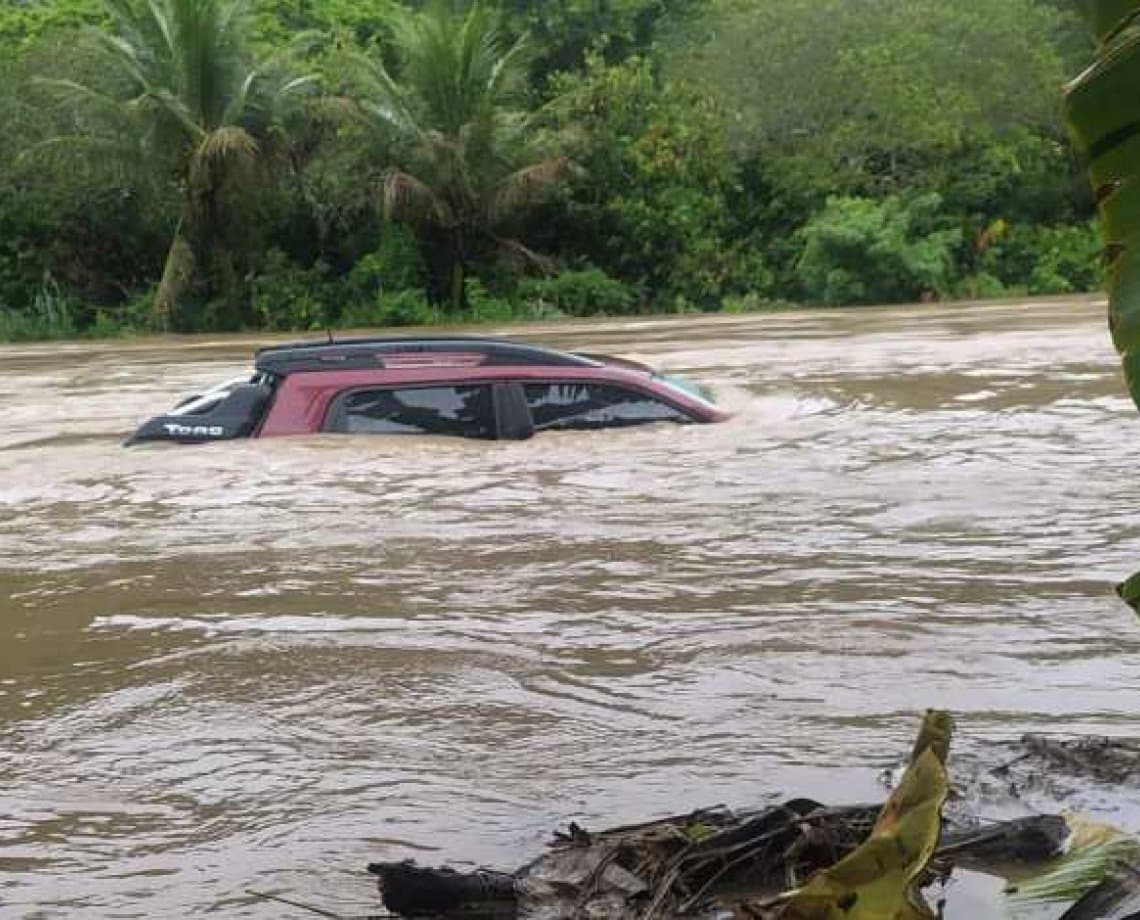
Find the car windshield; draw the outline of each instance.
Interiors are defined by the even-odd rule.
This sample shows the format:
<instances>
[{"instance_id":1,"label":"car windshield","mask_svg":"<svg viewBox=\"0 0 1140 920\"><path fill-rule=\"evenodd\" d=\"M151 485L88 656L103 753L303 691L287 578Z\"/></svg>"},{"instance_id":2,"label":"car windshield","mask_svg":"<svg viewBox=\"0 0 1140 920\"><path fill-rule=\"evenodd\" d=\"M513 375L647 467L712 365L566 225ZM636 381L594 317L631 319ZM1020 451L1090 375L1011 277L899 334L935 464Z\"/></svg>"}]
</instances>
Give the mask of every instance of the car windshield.
<instances>
[{"instance_id":1,"label":"car windshield","mask_svg":"<svg viewBox=\"0 0 1140 920\"><path fill-rule=\"evenodd\" d=\"M707 388L680 376L658 373L654 377L660 381L690 397L694 397L711 405L716 403L711 391Z\"/></svg>"}]
</instances>

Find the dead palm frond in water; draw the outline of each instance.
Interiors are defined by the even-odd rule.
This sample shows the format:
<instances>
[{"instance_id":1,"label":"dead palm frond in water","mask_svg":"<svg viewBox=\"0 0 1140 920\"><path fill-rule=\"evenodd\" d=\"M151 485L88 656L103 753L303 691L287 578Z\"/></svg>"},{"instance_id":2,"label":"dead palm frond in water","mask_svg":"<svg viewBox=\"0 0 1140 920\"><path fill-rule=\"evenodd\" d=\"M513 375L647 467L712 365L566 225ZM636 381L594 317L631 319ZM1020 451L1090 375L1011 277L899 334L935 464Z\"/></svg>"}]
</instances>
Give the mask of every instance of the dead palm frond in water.
<instances>
[{"instance_id":1,"label":"dead palm frond in water","mask_svg":"<svg viewBox=\"0 0 1140 920\"><path fill-rule=\"evenodd\" d=\"M98 85L63 79L40 79L70 109L73 131L49 142L64 153L97 150L170 170L182 200L180 219L170 246L154 306L155 324L166 326L175 307L196 276L202 256L214 246L228 192L247 183L252 172L281 141L285 108L315 82L315 77L295 74L291 52L259 61L248 47L250 24L247 0L103 0L113 26L93 35L104 82Z\"/></svg>"}]
</instances>

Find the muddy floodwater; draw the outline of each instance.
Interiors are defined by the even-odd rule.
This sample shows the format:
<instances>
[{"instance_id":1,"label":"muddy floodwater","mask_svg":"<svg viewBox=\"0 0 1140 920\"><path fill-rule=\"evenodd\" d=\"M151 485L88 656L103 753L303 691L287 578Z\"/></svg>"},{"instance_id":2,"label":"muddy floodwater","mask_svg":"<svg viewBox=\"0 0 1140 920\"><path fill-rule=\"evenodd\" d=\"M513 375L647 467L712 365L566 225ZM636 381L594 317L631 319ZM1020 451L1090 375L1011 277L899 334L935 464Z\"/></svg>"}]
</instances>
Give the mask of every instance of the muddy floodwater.
<instances>
[{"instance_id":1,"label":"muddy floodwater","mask_svg":"<svg viewBox=\"0 0 1140 920\"><path fill-rule=\"evenodd\" d=\"M3 918L286 917L288 908L254 902L246 888L276 891L346 913L379 912L365 863L405 857L516 866L565 820L605 826L710 804L749 805L784 792L844 803L883 796L877 775L905 756L922 710L934 704L957 712L961 754L1030 730L1069 734L1135 734L1140 706L1140 624L1112 595L1112 584L1140 566L1140 419L1125 396L1100 303L1091 300L567 324L511 330L528 341L631 356L709 384L735 416L729 424L541 435L526 443L332 436L124 450L119 442L138 422L202 387L245 372L255 340L238 338L0 347L0 914Z\"/></svg>"}]
</instances>

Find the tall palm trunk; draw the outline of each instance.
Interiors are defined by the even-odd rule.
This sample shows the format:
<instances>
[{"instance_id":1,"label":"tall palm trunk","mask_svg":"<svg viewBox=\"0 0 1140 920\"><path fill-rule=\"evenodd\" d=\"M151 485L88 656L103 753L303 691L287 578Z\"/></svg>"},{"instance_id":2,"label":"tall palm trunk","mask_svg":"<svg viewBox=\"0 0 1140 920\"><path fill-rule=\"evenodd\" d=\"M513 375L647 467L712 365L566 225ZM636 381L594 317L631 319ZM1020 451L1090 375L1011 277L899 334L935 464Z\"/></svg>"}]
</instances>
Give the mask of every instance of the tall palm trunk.
<instances>
[{"instance_id":1,"label":"tall palm trunk","mask_svg":"<svg viewBox=\"0 0 1140 920\"><path fill-rule=\"evenodd\" d=\"M452 309L456 314L462 312L465 300L465 274L463 265L461 261L456 260L452 269L450 289L450 297Z\"/></svg>"},{"instance_id":2,"label":"tall palm trunk","mask_svg":"<svg viewBox=\"0 0 1140 920\"><path fill-rule=\"evenodd\" d=\"M181 216L167 256L162 278L153 305L152 320L157 329L168 329L179 302L199 277L207 273L215 273L221 278L223 296L231 300L237 285L232 255L223 239L227 226L233 215L226 213L225 200L226 182L234 177L226 171L242 162L240 150L227 161L225 152L220 155L207 148L208 138L193 153L181 176L182 196ZM237 133L240 129L223 128L215 131L213 137Z\"/></svg>"},{"instance_id":3,"label":"tall palm trunk","mask_svg":"<svg viewBox=\"0 0 1140 920\"><path fill-rule=\"evenodd\" d=\"M162 277L156 293L151 316L152 323L157 330L168 330L171 326L174 311L182 297L193 281L197 262L194 251L185 229L187 221L184 216L178 224L166 258Z\"/></svg>"},{"instance_id":4,"label":"tall palm trunk","mask_svg":"<svg viewBox=\"0 0 1140 920\"><path fill-rule=\"evenodd\" d=\"M450 297L452 310L457 314L463 310L466 304L465 273L465 259L463 231L459 229L452 236L450 256L451 261L450 276Z\"/></svg>"},{"instance_id":5,"label":"tall palm trunk","mask_svg":"<svg viewBox=\"0 0 1140 920\"><path fill-rule=\"evenodd\" d=\"M467 266L462 231L456 228L424 228L424 237L422 241L422 253L428 268L427 288L426 293L430 302L447 312L460 313L467 306L466 289Z\"/></svg>"}]
</instances>

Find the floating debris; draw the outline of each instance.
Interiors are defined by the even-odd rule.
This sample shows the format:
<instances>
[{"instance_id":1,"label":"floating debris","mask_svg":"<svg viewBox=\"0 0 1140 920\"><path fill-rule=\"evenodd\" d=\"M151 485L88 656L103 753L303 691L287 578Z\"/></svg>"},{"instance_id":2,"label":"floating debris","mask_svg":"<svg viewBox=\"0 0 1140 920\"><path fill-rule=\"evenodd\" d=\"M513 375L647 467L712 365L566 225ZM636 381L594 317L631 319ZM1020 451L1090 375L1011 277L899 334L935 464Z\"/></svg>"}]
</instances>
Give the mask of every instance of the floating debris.
<instances>
[{"instance_id":1,"label":"floating debris","mask_svg":"<svg viewBox=\"0 0 1140 920\"><path fill-rule=\"evenodd\" d=\"M1049 772L1087 778L1106 783L1121 784L1128 782L1140 783L1140 741L1122 738L1092 737L1069 740L1059 740L1040 735L1031 734L1023 736L1021 743L1025 750L1022 761L1034 760L1043 764Z\"/></svg>"},{"instance_id":2,"label":"floating debris","mask_svg":"<svg viewBox=\"0 0 1140 920\"><path fill-rule=\"evenodd\" d=\"M1140 901L1140 845L1115 831L1111 839L1088 838L1070 852L1075 835L1072 823L1060 815L1035 815L997 823L945 816L942 809L951 791L946 766L953 723L947 713L927 713L906 772L885 805L828 806L805 798L761 810L738 813L720 806L638 825L591 832L575 824L555 836L546 853L512 873L424 868L409 862L372 864L386 908L403 917L544 920L656 920L683 916L697 920L880 920L919 920L938 916L923 894L937 894L940 908L954 893L945 883L957 874L980 872L1000 880L1001 915L1026 915L1019 907L1059 903L1067 920L1088 920L1107 908L1121 918ZM1025 740L1025 757L1085 758L1093 748ZM1127 757L1111 766L1102 763L1102 775L1121 776Z\"/></svg>"},{"instance_id":3,"label":"floating debris","mask_svg":"<svg viewBox=\"0 0 1140 920\"><path fill-rule=\"evenodd\" d=\"M749 812L716 806L669 818L593 832L574 824L555 834L545 853L513 872L422 867L411 861L371 864L388 914L349 917L278 895L255 892L249 894L338 920L667 920L933 920L953 908L957 916L1017 920L1140 920L1140 841L1113 827L1070 814L1034 814L1001 821L979 820L977 792L997 776L1017 802L1021 782L1082 777L1117 785L1140 779L1140 743L1125 739L1058 740L1027 734L1015 747L1015 756L996 768L976 768L949 811L943 811L952 794L947 767L953 724L946 712L928 712L904 773L885 804L832 807L803 797Z\"/></svg>"}]
</instances>

